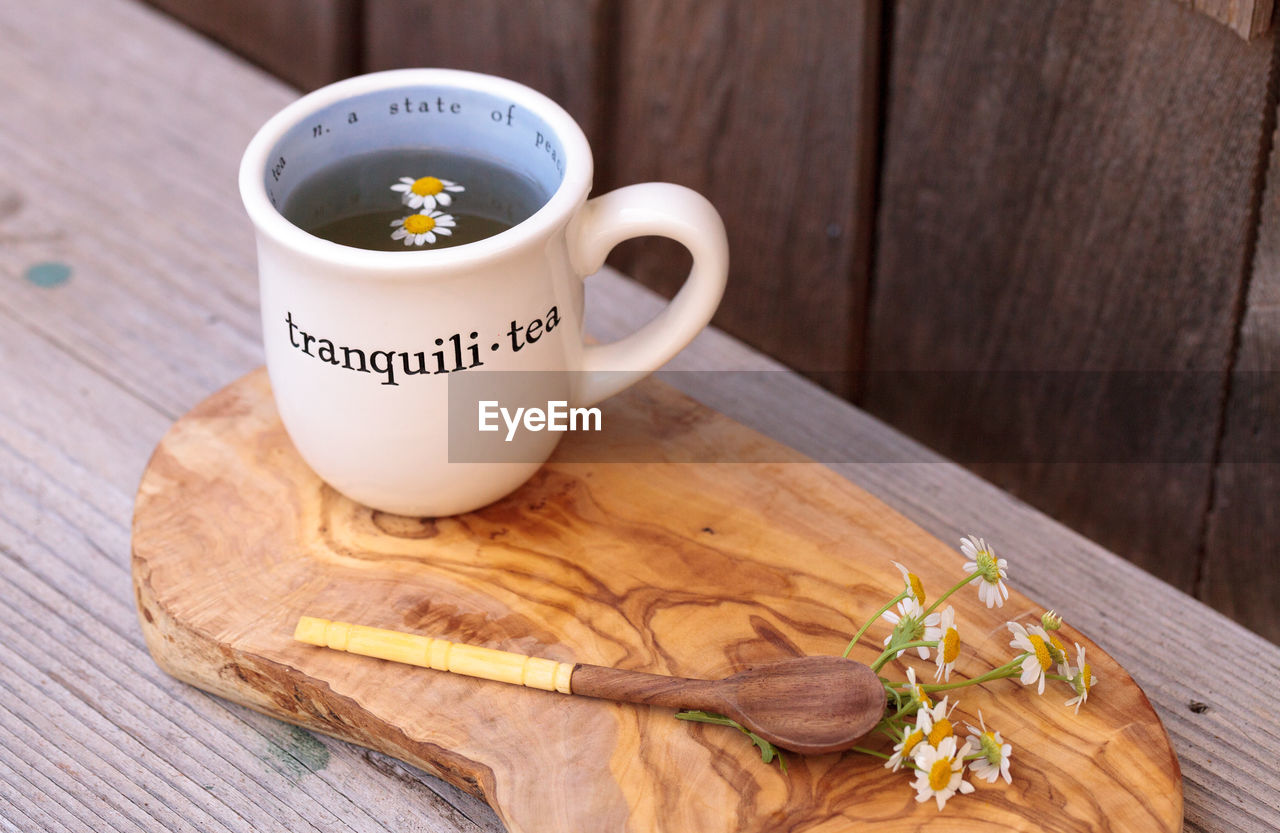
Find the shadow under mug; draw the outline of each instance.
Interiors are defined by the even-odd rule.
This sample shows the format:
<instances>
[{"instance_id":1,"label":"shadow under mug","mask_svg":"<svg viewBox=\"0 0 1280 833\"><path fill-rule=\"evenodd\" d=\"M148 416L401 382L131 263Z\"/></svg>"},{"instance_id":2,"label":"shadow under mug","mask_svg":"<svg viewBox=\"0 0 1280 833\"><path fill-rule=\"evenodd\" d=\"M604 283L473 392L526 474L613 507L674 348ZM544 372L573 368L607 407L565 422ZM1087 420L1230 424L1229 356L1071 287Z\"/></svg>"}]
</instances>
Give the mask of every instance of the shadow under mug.
<instances>
[{"instance_id":1,"label":"shadow under mug","mask_svg":"<svg viewBox=\"0 0 1280 833\"><path fill-rule=\"evenodd\" d=\"M547 431L525 441L507 462L454 462L449 452L449 379L453 374L502 371L512 390L492 392L496 399L561 401L584 408L633 384L669 360L709 322L724 291L728 259L724 225L709 201L687 188L662 182L628 186L588 201L594 163L583 131L565 111L541 93L506 79L458 70L408 68L347 79L310 93L274 115L248 144L238 175L243 202L255 229L266 364L281 420L300 455L324 481L347 496L378 510L414 516L452 515L481 507L515 490L549 457L562 434ZM279 210L301 182L330 164L356 154L422 146L487 159L536 183L549 198L530 218L485 240L437 250L375 251L344 246L312 235L288 221ZM583 344L583 279L601 268L610 249L625 239L650 235L672 237L693 253L693 267L680 292L653 321L619 341L603 345Z\"/></svg>"}]
</instances>

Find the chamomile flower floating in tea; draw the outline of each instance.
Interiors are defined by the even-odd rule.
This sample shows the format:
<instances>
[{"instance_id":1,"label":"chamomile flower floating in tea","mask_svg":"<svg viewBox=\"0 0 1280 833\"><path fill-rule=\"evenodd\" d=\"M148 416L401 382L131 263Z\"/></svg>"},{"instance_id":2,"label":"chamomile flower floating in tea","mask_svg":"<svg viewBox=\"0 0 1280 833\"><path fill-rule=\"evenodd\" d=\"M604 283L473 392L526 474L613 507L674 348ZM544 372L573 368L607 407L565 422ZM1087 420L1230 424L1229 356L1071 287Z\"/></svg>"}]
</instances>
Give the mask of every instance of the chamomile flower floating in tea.
<instances>
[{"instance_id":1,"label":"chamomile flower floating in tea","mask_svg":"<svg viewBox=\"0 0 1280 833\"><path fill-rule=\"evenodd\" d=\"M280 211L290 222L312 235L343 246L376 251L410 252L427 244L436 249L467 245L493 237L525 221L546 204L549 194L542 185L522 173L490 159L438 148L404 147L351 154L322 167L302 179L286 195ZM407 232L393 237L386 232L389 223L398 231L406 217L417 214L432 218L435 225L426 231ZM451 227L440 222L446 211L455 223ZM430 225L424 220L415 220L409 225L423 227ZM452 234L441 234L440 228L452 228ZM437 239L418 237L429 232ZM430 175L409 177L422 171Z\"/></svg>"},{"instance_id":2,"label":"chamomile flower floating in tea","mask_svg":"<svg viewBox=\"0 0 1280 833\"><path fill-rule=\"evenodd\" d=\"M401 192L401 202L412 209L423 209L428 213L440 206L449 206L452 201L451 193L457 193L465 191L464 187L453 181L432 176L426 176L418 178L401 177L398 183L390 186L391 191Z\"/></svg>"},{"instance_id":3,"label":"chamomile flower floating in tea","mask_svg":"<svg viewBox=\"0 0 1280 833\"><path fill-rule=\"evenodd\" d=\"M432 211L428 213L419 213L407 216L390 222L395 229L391 234L393 240L403 240L405 246L437 243L437 235L450 236L456 221L451 214L444 214L438 211Z\"/></svg>"}]
</instances>

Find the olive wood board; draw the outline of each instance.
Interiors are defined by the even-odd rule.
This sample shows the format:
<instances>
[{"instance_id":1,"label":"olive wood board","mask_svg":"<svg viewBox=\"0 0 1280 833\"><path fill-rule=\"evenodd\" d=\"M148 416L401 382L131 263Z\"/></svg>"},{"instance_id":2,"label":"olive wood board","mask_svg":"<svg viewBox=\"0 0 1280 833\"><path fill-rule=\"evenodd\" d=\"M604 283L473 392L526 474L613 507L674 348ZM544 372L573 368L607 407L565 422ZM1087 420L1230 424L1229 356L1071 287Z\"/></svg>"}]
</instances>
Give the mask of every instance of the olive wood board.
<instances>
[{"instance_id":1,"label":"olive wood board","mask_svg":"<svg viewBox=\"0 0 1280 833\"><path fill-rule=\"evenodd\" d=\"M299 615L313 615L571 662L693 677L719 678L757 663L806 654L839 654L858 625L903 586L894 559L911 566L934 595L961 578L963 557L845 479L651 379L604 404L604 432L568 435L549 463L515 494L471 514L437 519L390 516L356 504L324 485L297 455L280 422L261 368L206 399L171 428L153 454L139 487L133 527L133 576L142 631L158 665L180 680L283 720L393 755L486 799L512 833L647 831L1116 831L1175 833L1182 823L1182 778L1165 730L1141 689L1117 663L1067 623L1060 635L1085 645L1099 683L1078 715L1062 703L1071 693L1059 682L1039 696L1012 679L960 690L956 725L983 715L1013 745L1012 784L977 782L974 794L954 796L944 809L916 801L910 776L859 753L787 757L787 771L765 763L736 729L677 721L670 709L620 704L494 683L305 645L291 639ZM1010 560L1011 594L1003 608L986 609L971 586L951 597L964 643L956 674L973 678L1010 658L1005 620L1038 617L1042 609L1017 592L1017 555L995 550ZM888 631L878 622L851 655L868 663ZM932 681L933 664L912 657L918 675ZM902 680L906 666L894 661L882 673ZM699 463L669 461L733 458L761 462ZM887 738L867 743L888 752Z\"/></svg>"}]
</instances>

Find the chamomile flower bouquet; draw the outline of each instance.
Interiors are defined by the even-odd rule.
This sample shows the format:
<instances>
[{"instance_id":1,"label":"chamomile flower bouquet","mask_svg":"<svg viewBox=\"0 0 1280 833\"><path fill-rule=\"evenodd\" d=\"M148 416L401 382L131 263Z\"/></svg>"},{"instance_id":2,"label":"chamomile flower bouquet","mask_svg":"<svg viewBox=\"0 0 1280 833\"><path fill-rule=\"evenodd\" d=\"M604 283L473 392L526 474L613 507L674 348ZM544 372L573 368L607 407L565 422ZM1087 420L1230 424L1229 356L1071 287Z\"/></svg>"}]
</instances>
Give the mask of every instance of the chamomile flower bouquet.
<instances>
[{"instance_id":1,"label":"chamomile flower bouquet","mask_svg":"<svg viewBox=\"0 0 1280 833\"><path fill-rule=\"evenodd\" d=\"M843 653L845 657L877 622L890 627L880 654L869 666L879 675L886 694L886 712L872 733L885 739L886 749L858 746L852 751L884 759L886 769L911 773L917 802L935 801L939 811L953 795L974 792L974 781L1012 783L1012 746L978 714L978 725L968 722L958 728L951 720L957 706L952 694L962 688L1016 677L1022 685L1042 696L1050 682L1068 689L1072 696L1063 703L1078 712L1097 683L1083 648L1078 643L1072 656L1057 634L1064 620L1052 611L1045 612L1037 622L1006 622L1013 656L1006 663L979 676L952 681L952 673L963 646L954 608L945 602L967 585L976 584L979 598L989 608L1001 607L1008 598L1007 565L982 538L969 536L961 540L965 576L930 603L920 578L905 566L894 562L902 576L902 590L871 616L854 635ZM766 763L776 761L785 770L785 758L774 746L727 717L701 712L678 713L681 719L735 726L757 744ZM914 667L907 667L902 681L885 675L885 667L909 651L934 663L933 682L918 681Z\"/></svg>"}]
</instances>

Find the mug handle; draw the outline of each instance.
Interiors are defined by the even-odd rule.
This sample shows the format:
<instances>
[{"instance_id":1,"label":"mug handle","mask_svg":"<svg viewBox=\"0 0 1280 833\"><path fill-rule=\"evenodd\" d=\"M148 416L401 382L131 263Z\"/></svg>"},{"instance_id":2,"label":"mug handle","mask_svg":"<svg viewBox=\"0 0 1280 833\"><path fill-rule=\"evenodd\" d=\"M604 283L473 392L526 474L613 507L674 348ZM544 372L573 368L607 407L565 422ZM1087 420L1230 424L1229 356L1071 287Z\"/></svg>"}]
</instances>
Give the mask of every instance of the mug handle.
<instances>
[{"instance_id":1,"label":"mug handle","mask_svg":"<svg viewBox=\"0 0 1280 833\"><path fill-rule=\"evenodd\" d=\"M689 188L669 183L645 183L620 188L586 202L569 227L570 263L583 278L601 269L609 252L619 243L630 238L653 235L671 238L685 246L693 256L693 266L681 289L657 317L632 334L610 344L585 346L582 368L584 374L577 398L580 406L590 406L631 386L663 365L692 340L710 321L724 293L728 267L728 242L722 219L707 199Z\"/></svg>"}]
</instances>

